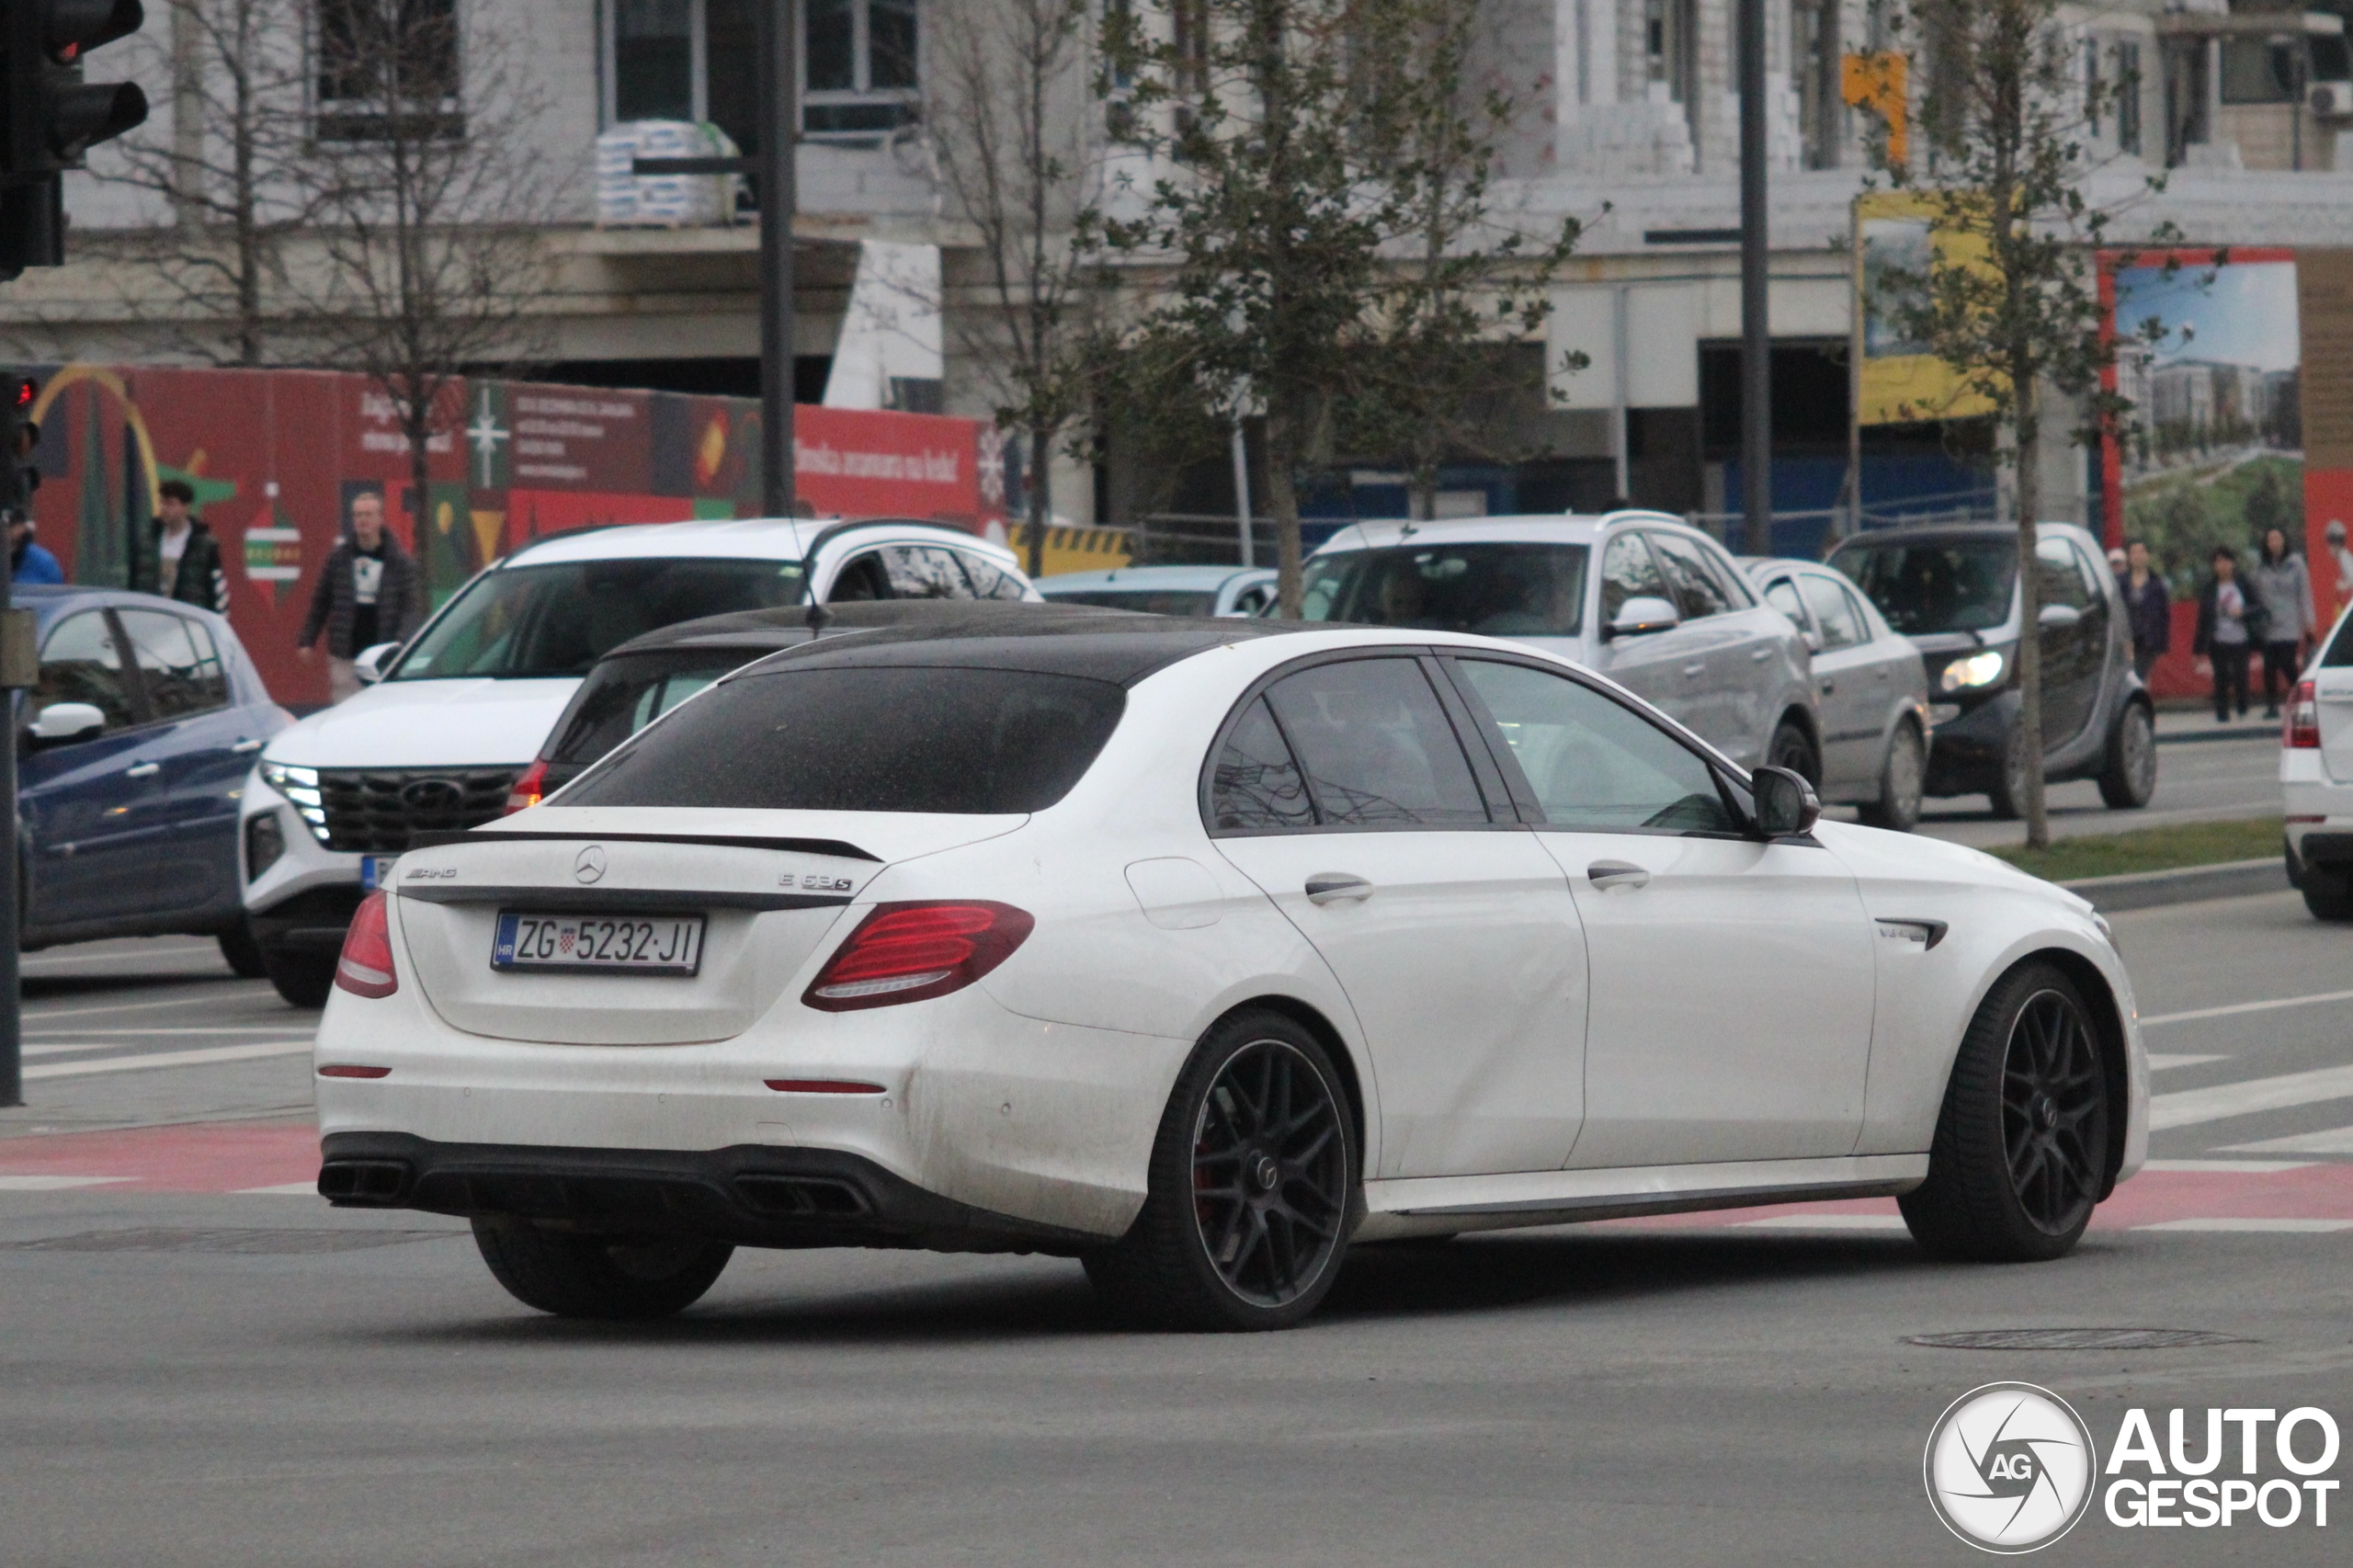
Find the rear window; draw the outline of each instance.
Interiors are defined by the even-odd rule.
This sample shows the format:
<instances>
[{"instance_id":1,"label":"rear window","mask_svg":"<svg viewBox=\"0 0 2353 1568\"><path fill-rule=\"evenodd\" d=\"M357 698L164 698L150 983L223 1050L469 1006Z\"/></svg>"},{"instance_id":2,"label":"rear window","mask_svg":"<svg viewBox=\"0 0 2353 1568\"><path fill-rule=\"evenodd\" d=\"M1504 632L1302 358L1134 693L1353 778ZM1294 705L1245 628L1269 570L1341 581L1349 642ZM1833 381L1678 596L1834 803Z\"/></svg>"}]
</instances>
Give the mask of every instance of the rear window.
<instances>
[{"instance_id":1,"label":"rear window","mask_svg":"<svg viewBox=\"0 0 2353 1568\"><path fill-rule=\"evenodd\" d=\"M681 702L715 683L722 676L769 651L749 648L722 653L708 650L631 656L604 662L590 676L572 706L570 718L545 753L551 762L576 767L585 767Z\"/></svg>"},{"instance_id":2,"label":"rear window","mask_svg":"<svg viewBox=\"0 0 2353 1568\"><path fill-rule=\"evenodd\" d=\"M1124 708L1124 690L1114 683L1068 676L963 667L866 667L765 672L734 679L647 730L562 794L562 805L843 811L966 814L1021 813L1051 807L1080 779L1113 731Z\"/></svg>"},{"instance_id":3,"label":"rear window","mask_svg":"<svg viewBox=\"0 0 2353 1568\"><path fill-rule=\"evenodd\" d=\"M2322 661L2324 667L2353 667L2353 616L2347 616L2343 620Z\"/></svg>"},{"instance_id":4,"label":"rear window","mask_svg":"<svg viewBox=\"0 0 2353 1568\"><path fill-rule=\"evenodd\" d=\"M1490 543L1398 547L1342 552L1314 558L1306 564L1302 596L1302 619L1505 636L1574 636L1579 631L1588 551L1584 545Z\"/></svg>"}]
</instances>

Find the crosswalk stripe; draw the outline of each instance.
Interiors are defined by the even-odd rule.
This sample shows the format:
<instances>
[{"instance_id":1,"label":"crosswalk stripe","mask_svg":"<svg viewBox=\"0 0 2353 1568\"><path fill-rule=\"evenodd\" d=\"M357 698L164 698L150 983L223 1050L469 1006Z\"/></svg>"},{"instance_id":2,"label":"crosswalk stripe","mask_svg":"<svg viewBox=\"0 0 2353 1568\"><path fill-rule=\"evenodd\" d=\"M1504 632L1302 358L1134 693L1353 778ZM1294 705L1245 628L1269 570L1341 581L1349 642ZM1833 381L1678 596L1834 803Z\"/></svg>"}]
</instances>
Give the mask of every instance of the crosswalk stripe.
<instances>
[{"instance_id":1,"label":"crosswalk stripe","mask_svg":"<svg viewBox=\"0 0 2353 1568\"><path fill-rule=\"evenodd\" d=\"M1902 1216L1876 1213L1830 1213L1813 1214L1799 1213L1775 1216L1741 1222L1744 1228L1848 1230L1860 1231L1904 1231L1908 1228Z\"/></svg>"},{"instance_id":2,"label":"crosswalk stripe","mask_svg":"<svg viewBox=\"0 0 2353 1568\"><path fill-rule=\"evenodd\" d=\"M2255 1113L2353 1097L2353 1066L2341 1066L2154 1096L2150 1121L2151 1131L2163 1131Z\"/></svg>"},{"instance_id":3,"label":"crosswalk stripe","mask_svg":"<svg viewBox=\"0 0 2353 1568\"><path fill-rule=\"evenodd\" d=\"M27 1027L37 1027L47 1019L146 1010L185 1009L201 1000L210 1000L211 993L202 999L182 996L166 1000L47 1009L28 1008L24 1011L23 1017ZM258 988L262 983L254 983ZM237 991L246 989L241 985Z\"/></svg>"},{"instance_id":4,"label":"crosswalk stripe","mask_svg":"<svg viewBox=\"0 0 2353 1568\"><path fill-rule=\"evenodd\" d=\"M24 1068L22 1077L28 1081L141 1070L183 1067L308 1053L314 1049L312 1041L268 1042L101 1059L55 1062Z\"/></svg>"},{"instance_id":5,"label":"crosswalk stripe","mask_svg":"<svg viewBox=\"0 0 2353 1568\"><path fill-rule=\"evenodd\" d=\"M2148 1063L2153 1072L2196 1065L2228 1059L2222 1054L2163 1053L2151 1052L2148 1057Z\"/></svg>"},{"instance_id":6,"label":"crosswalk stripe","mask_svg":"<svg viewBox=\"0 0 2353 1568\"><path fill-rule=\"evenodd\" d=\"M2250 1002L2140 1017L2142 1027L2147 1027L2333 1002L2353 1000L2353 990L2340 991Z\"/></svg>"},{"instance_id":7,"label":"crosswalk stripe","mask_svg":"<svg viewBox=\"0 0 2353 1568\"><path fill-rule=\"evenodd\" d=\"M130 1176L61 1176L53 1175L0 1175L0 1192L39 1192L65 1190L137 1179Z\"/></svg>"},{"instance_id":8,"label":"crosswalk stripe","mask_svg":"<svg viewBox=\"0 0 2353 1568\"><path fill-rule=\"evenodd\" d=\"M233 1034L251 1036L258 1033L292 1035L292 1030L272 1030L251 1025L225 1026L137 1028L75 1028L67 1031L78 1037L156 1037ZM314 1031L302 1036L306 1039L314 1038Z\"/></svg>"},{"instance_id":9,"label":"crosswalk stripe","mask_svg":"<svg viewBox=\"0 0 2353 1568\"><path fill-rule=\"evenodd\" d=\"M2186 1159L2149 1159L2142 1166L2143 1172L2188 1174L2272 1175L2310 1168L2311 1162L2189 1158Z\"/></svg>"},{"instance_id":10,"label":"crosswalk stripe","mask_svg":"<svg viewBox=\"0 0 2353 1568\"><path fill-rule=\"evenodd\" d=\"M2353 1126L2349 1126L2228 1147L2234 1153L2307 1154L2353 1154Z\"/></svg>"},{"instance_id":11,"label":"crosswalk stripe","mask_svg":"<svg viewBox=\"0 0 2353 1568\"><path fill-rule=\"evenodd\" d=\"M61 1041L46 1040L23 1046L20 1052L28 1058L101 1051L122 1051L129 1042L121 1039L88 1039ZM290 1037L281 1040L254 1041L248 1030L224 1031L247 1035L249 1043L296 1044L313 1044L312 1036ZM139 1035L145 1031L122 1031L127 1034ZM83 1031L94 1034L107 1031Z\"/></svg>"},{"instance_id":12,"label":"crosswalk stripe","mask_svg":"<svg viewBox=\"0 0 2353 1568\"><path fill-rule=\"evenodd\" d=\"M315 1180L238 1189L233 1196L285 1196L315 1198L319 1196Z\"/></svg>"},{"instance_id":13,"label":"crosswalk stripe","mask_svg":"<svg viewBox=\"0 0 2353 1568\"><path fill-rule=\"evenodd\" d=\"M2353 1219L2274 1218L2188 1218L2150 1223L2133 1227L2136 1231L2266 1233L2324 1233L2353 1230Z\"/></svg>"}]
</instances>

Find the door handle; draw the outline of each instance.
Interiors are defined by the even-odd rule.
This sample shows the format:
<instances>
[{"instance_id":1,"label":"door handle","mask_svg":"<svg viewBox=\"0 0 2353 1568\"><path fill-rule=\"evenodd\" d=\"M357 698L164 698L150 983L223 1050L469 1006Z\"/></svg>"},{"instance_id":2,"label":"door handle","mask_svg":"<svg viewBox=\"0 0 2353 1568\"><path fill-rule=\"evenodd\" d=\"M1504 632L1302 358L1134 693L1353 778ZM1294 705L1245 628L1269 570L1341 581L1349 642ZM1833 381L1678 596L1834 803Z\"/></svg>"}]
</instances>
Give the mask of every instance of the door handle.
<instances>
[{"instance_id":1,"label":"door handle","mask_svg":"<svg viewBox=\"0 0 2353 1568\"><path fill-rule=\"evenodd\" d=\"M1626 862L1603 860L1591 863L1587 869L1587 877L1597 890L1606 890L1616 887L1637 889L1646 886L1651 875L1645 869Z\"/></svg>"},{"instance_id":2,"label":"door handle","mask_svg":"<svg viewBox=\"0 0 2353 1568\"><path fill-rule=\"evenodd\" d=\"M1753 663L1763 663L1771 657L1772 650L1768 647L1760 647L1752 651L1749 657Z\"/></svg>"},{"instance_id":3,"label":"door handle","mask_svg":"<svg viewBox=\"0 0 2353 1568\"><path fill-rule=\"evenodd\" d=\"M160 772L160 763L149 761L131 766L125 770L125 777L132 778L143 778L154 776Z\"/></svg>"},{"instance_id":4,"label":"door handle","mask_svg":"<svg viewBox=\"0 0 2353 1568\"><path fill-rule=\"evenodd\" d=\"M1874 667L1873 674L1875 679L1884 681L1890 678L1891 672L1884 665Z\"/></svg>"},{"instance_id":5,"label":"door handle","mask_svg":"<svg viewBox=\"0 0 2353 1568\"><path fill-rule=\"evenodd\" d=\"M1681 673L1688 678L1696 678L1703 675L1706 666L1704 662L1696 662L1684 665Z\"/></svg>"},{"instance_id":6,"label":"door handle","mask_svg":"<svg viewBox=\"0 0 2353 1568\"><path fill-rule=\"evenodd\" d=\"M1320 906L1333 902L1368 899L1374 892L1374 885L1366 879L1345 873L1319 873L1311 876L1304 885L1308 901Z\"/></svg>"},{"instance_id":7,"label":"door handle","mask_svg":"<svg viewBox=\"0 0 2353 1568\"><path fill-rule=\"evenodd\" d=\"M230 748L232 755L244 755L258 751L264 743L256 738L240 741Z\"/></svg>"},{"instance_id":8,"label":"door handle","mask_svg":"<svg viewBox=\"0 0 2353 1568\"><path fill-rule=\"evenodd\" d=\"M1836 684L1835 679L1825 678L1820 682L1820 688L1823 695L1827 696L1834 694Z\"/></svg>"}]
</instances>

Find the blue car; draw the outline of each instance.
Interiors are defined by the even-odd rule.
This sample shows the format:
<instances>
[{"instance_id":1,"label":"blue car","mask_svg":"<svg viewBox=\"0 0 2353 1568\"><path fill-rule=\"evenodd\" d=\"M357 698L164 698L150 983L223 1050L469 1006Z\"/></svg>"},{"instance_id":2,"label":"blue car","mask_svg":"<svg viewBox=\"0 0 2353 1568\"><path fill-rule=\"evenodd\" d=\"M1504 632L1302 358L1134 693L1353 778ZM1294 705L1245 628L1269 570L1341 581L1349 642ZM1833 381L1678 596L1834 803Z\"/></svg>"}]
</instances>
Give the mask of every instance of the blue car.
<instances>
[{"instance_id":1,"label":"blue car","mask_svg":"<svg viewBox=\"0 0 2353 1568\"><path fill-rule=\"evenodd\" d=\"M241 976L260 976L260 958L244 916L237 830L241 795L256 754L293 718L271 700L255 666L223 617L150 595L91 587L18 585L12 602L37 614L40 684L17 699L22 946L28 950L67 941L177 933L217 936L227 960Z\"/></svg>"}]
</instances>

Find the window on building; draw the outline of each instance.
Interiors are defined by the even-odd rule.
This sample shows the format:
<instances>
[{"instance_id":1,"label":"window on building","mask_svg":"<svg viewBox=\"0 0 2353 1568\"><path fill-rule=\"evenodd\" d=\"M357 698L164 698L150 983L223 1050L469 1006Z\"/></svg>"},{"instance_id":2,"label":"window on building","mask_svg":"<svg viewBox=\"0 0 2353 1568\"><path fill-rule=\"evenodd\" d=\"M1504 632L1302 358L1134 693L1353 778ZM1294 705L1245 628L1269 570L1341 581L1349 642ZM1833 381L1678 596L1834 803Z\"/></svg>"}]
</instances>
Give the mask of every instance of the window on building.
<instances>
[{"instance_id":1,"label":"window on building","mask_svg":"<svg viewBox=\"0 0 2353 1568\"><path fill-rule=\"evenodd\" d=\"M1698 0L1643 0L1643 43L1647 81L1663 86L1669 100L1683 106L1695 148L1699 142L1698 41Z\"/></svg>"},{"instance_id":2,"label":"window on building","mask_svg":"<svg viewBox=\"0 0 2353 1568\"><path fill-rule=\"evenodd\" d=\"M1840 90L1840 7L1836 0L1793 0L1790 11L1790 68L1799 98L1799 117L1803 165L1809 168L1836 167L1843 128L1843 105Z\"/></svg>"},{"instance_id":3,"label":"window on building","mask_svg":"<svg viewBox=\"0 0 2353 1568\"><path fill-rule=\"evenodd\" d=\"M2221 100L2225 104L2279 104L2294 101L2299 63L2299 44L2263 38L2226 38L2221 41Z\"/></svg>"},{"instance_id":4,"label":"window on building","mask_svg":"<svg viewBox=\"0 0 2353 1568\"><path fill-rule=\"evenodd\" d=\"M465 123L458 103L461 76L460 36L456 0L317 0L314 15L314 132L322 142L382 141L396 131L408 138L462 136Z\"/></svg>"},{"instance_id":5,"label":"window on building","mask_svg":"<svg viewBox=\"0 0 2353 1568\"><path fill-rule=\"evenodd\" d=\"M758 29L754 0L614 0L606 7L609 119L675 119L716 123L747 155L758 152ZM919 30L915 0L803 0L804 30L799 56L804 133L821 138L870 139L914 119L919 94Z\"/></svg>"},{"instance_id":6,"label":"window on building","mask_svg":"<svg viewBox=\"0 0 2353 1568\"><path fill-rule=\"evenodd\" d=\"M2177 166L2184 162L2188 146L2206 144L2211 139L2208 40L2201 38L2162 40L2165 123L2165 160L2167 166Z\"/></svg>"},{"instance_id":7,"label":"window on building","mask_svg":"<svg viewBox=\"0 0 2353 1568\"><path fill-rule=\"evenodd\" d=\"M2120 152L2137 155L2143 152L2141 50L2138 40L2120 40L2116 46L2116 133Z\"/></svg>"},{"instance_id":8,"label":"window on building","mask_svg":"<svg viewBox=\"0 0 2353 1568\"><path fill-rule=\"evenodd\" d=\"M2086 37L2084 43L2083 61L2085 85L2085 114L2089 132L2096 137L2099 133L2103 119L2102 77L2099 40L2096 38Z\"/></svg>"}]
</instances>

